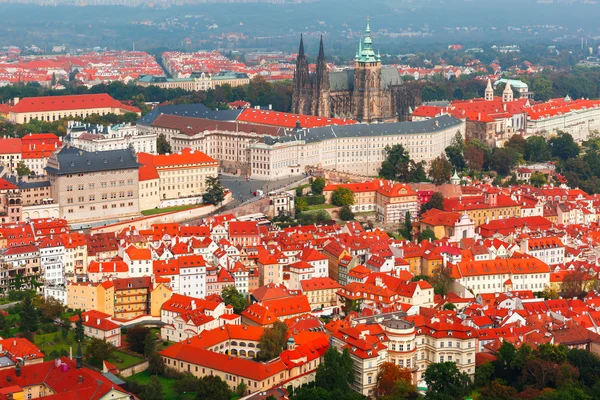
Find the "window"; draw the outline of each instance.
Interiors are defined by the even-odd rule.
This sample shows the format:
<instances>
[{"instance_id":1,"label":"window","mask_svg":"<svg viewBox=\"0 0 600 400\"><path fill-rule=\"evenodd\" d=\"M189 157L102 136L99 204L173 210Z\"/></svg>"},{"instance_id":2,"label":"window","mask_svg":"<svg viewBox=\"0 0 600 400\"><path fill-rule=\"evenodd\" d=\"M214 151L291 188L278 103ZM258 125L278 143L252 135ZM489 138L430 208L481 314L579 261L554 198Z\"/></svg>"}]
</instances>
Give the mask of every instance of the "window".
<instances>
[{"instance_id":1,"label":"window","mask_svg":"<svg viewBox=\"0 0 600 400\"><path fill-rule=\"evenodd\" d=\"M73 191L73 186L69 186L71 185L67 186L66 191Z\"/></svg>"}]
</instances>

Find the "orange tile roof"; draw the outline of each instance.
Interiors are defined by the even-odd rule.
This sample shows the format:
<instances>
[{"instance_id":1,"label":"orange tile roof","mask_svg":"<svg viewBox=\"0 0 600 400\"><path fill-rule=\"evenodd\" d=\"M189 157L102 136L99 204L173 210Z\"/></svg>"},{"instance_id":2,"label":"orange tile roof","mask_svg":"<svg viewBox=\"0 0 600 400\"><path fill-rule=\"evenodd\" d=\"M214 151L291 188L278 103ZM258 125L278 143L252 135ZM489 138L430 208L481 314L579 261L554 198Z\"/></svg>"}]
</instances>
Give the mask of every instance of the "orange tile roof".
<instances>
[{"instance_id":1,"label":"orange tile roof","mask_svg":"<svg viewBox=\"0 0 600 400\"><path fill-rule=\"evenodd\" d=\"M237 121L241 121L274 126L288 128L295 128L298 121L302 128L310 128L327 126L332 125L347 125L356 124L357 121L349 119L330 118L295 114L285 113L281 112L252 109L246 109L238 116Z\"/></svg>"},{"instance_id":2,"label":"orange tile roof","mask_svg":"<svg viewBox=\"0 0 600 400\"><path fill-rule=\"evenodd\" d=\"M117 100L106 94L85 94L83 95L49 96L45 97L37 97L23 98L15 105L11 107L10 112L18 113L41 112L68 110L90 109L101 108L123 108L126 106ZM127 106L133 112L139 112L139 109Z\"/></svg>"},{"instance_id":3,"label":"orange tile roof","mask_svg":"<svg viewBox=\"0 0 600 400\"><path fill-rule=\"evenodd\" d=\"M209 166L218 165L218 161L202 152L193 150L186 148L179 153L155 155L147 153L138 153L138 161L144 165L152 165L158 168L181 167L179 166L187 167L200 165Z\"/></svg>"}]
</instances>

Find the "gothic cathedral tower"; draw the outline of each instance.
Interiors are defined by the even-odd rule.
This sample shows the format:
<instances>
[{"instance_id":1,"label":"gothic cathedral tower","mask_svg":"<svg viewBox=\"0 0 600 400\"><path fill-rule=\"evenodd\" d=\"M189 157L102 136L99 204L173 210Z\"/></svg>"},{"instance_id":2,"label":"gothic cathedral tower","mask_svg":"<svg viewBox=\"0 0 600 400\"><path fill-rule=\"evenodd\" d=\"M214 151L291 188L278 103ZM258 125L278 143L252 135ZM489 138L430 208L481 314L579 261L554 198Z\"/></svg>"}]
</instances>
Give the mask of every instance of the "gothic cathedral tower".
<instances>
[{"instance_id":1,"label":"gothic cathedral tower","mask_svg":"<svg viewBox=\"0 0 600 400\"><path fill-rule=\"evenodd\" d=\"M381 80L381 57L373 51L369 22L367 20L367 25L364 39L359 44L359 48L355 58L354 88L352 99L352 113L357 120L363 122L373 122L381 120L381 93L382 89Z\"/></svg>"},{"instance_id":2,"label":"gothic cathedral tower","mask_svg":"<svg viewBox=\"0 0 600 400\"><path fill-rule=\"evenodd\" d=\"M331 117L330 91L329 74L326 63L322 36L321 36L319 52L316 65L316 72L313 80L312 87L313 92L312 97L312 115L327 117Z\"/></svg>"},{"instance_id":3,"label":"gothic cathedral tower","mask_svg":"<svg viewBox=\"0 0 600 400\"><path fill-rule=\"evenodd\" d=\"M304 50L303 39L301 36L299 49L294 76L294 87L292 101L292 113L307 115L311 115L312 92L312 88L307 60Z\"/></svg>"}]
</instances>

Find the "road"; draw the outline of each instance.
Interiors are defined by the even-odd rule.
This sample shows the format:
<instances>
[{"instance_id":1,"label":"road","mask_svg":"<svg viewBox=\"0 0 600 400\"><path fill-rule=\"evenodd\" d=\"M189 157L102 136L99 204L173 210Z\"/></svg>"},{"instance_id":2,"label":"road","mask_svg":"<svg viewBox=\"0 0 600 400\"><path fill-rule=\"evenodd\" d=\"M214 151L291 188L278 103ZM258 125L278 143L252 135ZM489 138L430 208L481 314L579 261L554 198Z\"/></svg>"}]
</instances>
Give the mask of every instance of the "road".
<instances>
[{"instance_id":1,"label":"road","mask_svg":"<svg viewBox=\"0 0 600 400\"><path fill-rule=\"evenodd\" d=\"M277 189L292 183L299 181L305 177L298 176L275 181L247 180L243 177L228 175L222 175L220 179L222 185L232 192L234 200L228 204L224 209L228 210L236 207L253 196L253 192L257 190L262 190L266 193L273 190Z\"/></svg>"}]
</instances>

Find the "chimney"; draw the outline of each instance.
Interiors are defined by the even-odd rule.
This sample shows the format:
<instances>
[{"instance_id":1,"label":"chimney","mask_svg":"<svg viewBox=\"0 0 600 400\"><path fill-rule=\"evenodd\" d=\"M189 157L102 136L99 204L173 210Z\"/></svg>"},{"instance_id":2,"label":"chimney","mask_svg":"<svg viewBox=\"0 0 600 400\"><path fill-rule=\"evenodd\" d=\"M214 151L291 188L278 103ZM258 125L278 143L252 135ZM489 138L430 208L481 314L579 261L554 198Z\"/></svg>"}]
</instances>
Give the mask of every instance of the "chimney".
<instances>
[{"instance_id":1,"label":"chimney","mask_svg":"<svg viewBox=\"0 0 600 400\"><path fill-rule=\"evenodd\" d=\"M13 100L13 106L18 104L20 100L20 98L18 97L14 97Z\"/></svg>"},{"instance_id":2,"label":"chimney","mask_svg":"<svg viewBox=\"0 0 600 400\"><path fill-rule=\"evenodd\" d=\"M100 318L97 318L97 325L100 325Z\"/></svg>"},{"instance_id":3,"label":"chimney","mask_svg":"<svg viewBox=\"0 0 600 400\"><path fill-rule=\"evenodd\" d=\"M16 364L15 373L16 376L19 377L21 376L21 366L19 361L17 360Z\"/></svg>"}]
</instances>

